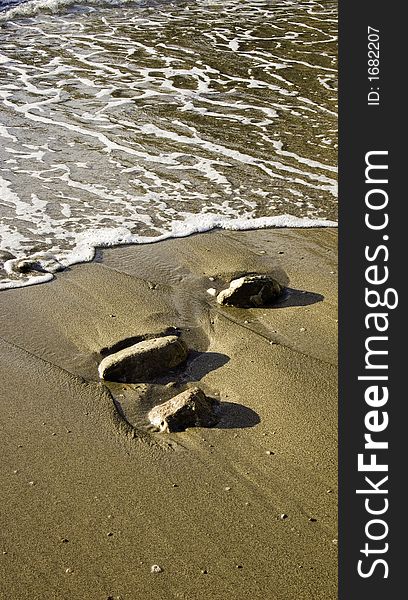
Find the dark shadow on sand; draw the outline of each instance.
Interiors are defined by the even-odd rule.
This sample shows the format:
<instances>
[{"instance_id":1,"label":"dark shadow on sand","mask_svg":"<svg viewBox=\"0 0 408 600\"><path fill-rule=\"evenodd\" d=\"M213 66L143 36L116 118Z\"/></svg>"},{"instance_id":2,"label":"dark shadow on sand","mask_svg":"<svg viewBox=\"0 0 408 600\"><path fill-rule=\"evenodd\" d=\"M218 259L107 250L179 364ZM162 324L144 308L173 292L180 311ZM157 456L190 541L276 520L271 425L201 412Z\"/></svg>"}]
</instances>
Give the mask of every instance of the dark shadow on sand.
<instances>
[{"instance_id":1,"label":"dark shadow on sand","mask_svg":"<svg viewBox=\"0 0 408 600\"><path fill-rule=\"evenodd\" d=\"M309 291L300 290L287 287L284 291L280 298L275 303L261 308L269 308L274 309L290 307L297 306L306 306L320 302L324 300L324 296L322 294Z\"/></svg>"},{"instance_id":2,"label":"dark shadow on sand","mask_svg":"<svg viewBox=\"0 0 408 600\"><path fill-rule=\"evenodd\" d=\"M241 404L226 402L221 402L218 423L213 427L220 429L233 429L254 427L261 422L259 415L253 410Z\"/></svg>"},{"instance_id":3,"label":"dark shadow on sand","mask_svg":"<svg viewBox=\"0 0 408 600\"><path fill-rule=\"evenodd\" d=\"M184 382L195 381L201 380L204 376L228 363L230 359L227 355L216 352L201 352L192 350L189 354L186 365L184 366L182 375L181 377Z\"/></svg>"}]
</instances>

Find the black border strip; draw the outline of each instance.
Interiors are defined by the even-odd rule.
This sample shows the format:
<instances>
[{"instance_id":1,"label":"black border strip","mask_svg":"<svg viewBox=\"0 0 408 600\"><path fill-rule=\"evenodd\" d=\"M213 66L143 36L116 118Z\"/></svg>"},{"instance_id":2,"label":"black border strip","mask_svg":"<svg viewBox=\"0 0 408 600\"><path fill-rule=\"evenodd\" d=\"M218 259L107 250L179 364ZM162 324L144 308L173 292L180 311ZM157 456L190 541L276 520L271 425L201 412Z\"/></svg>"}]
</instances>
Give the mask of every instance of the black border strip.
<instances>
[{"instance_id":1,"label":"black border strip","mask_svg":"<svg viewBox=\"0 0 408 600\"><path fill-rule=\"evenodd\" d=\"M403 2L339 0L339 324L339 558L339 600L391 600L404 596L406 509L405 487L407 468L406 464L408 432L407 393L402 378L406 353L403 349L408 330L406 319L405 282L407 270L407 194L404 183L408 151L405 147L408 113L405 89L408 72L406 64L407 5ZM374 356L373 361L378 365L387 363L388 369L365 369L367 337L376 335L373 317L367 329L365 322L366 314L377 310L367 308L365 300L366 288L375 289L382 295L387 288L395 288L399 296L398 308L379 307L377 312L388 312L388 331L376 334L389 338L370 342L389 354ZM386 472L358 472L357 455L363 452L365 464L374 450L364 449L366 428L364 419L369 410L376 410L381 424L388 417L390 422L381 433L372 433L372 438L389 443L388 449L376 449L377 462L389 465ZM379 80L368 80L368 25L379 30ZM386 183L367 183L365 173L367 153L371 151L388 151L387 155L372 155L367 160L388 165ZM365 397L366 387L374 384L388 387L389 399L381 408L368 406ZM367 538L366 527L370 519L384 520L389 529L385 538L374 541ZM371 489L363 478L370 475L375 483L388 475L388 481L379 488L388 490L387 494L355 494L358 489ZM377 278L384 276L386 266L389 270L387 283L371 285L365 279L366 267L378 264ZM367 212L379 220L387 214L390 222L384 230L370 230L365 221ZM373 202L388 198L387 206L383 210L371 211L366 207L366 193L375 188L383 191L367 195ZM367 527L370 535L382 537L387 528L381 523L373 523ZM357 377L367 375L383 375L388 374L389 381L368 382ZM369 574L376 559L385 560L388 570L388 578L384 563L377 563L369 577L361 577L358 572L358 561L362 560L361 571ZM386 261L386 250L379 250L377 258L370 262L365 256L366 246L371 257L382 243L386 246L389 254ZM379 510L388 504L387 512L377 516L368 514L365 502L367 497L369 507ZM369 97L373 104L368 105L368 94L378 87L380 96L378 107L375 93ZM373 178L382 179L379 171L372 170ZM362 552L367 542L370 550L366 557Z\"/></svg>"}]
</instances>

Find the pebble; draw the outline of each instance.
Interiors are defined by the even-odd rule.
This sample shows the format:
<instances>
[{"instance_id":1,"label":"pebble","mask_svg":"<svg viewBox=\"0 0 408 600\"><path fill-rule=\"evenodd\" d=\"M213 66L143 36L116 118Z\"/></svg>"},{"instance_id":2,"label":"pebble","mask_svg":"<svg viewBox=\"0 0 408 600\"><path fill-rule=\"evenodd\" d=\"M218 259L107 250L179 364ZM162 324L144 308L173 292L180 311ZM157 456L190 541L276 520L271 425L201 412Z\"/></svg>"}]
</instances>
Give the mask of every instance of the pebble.
<instances>
[{"instance_id":1,"label":"pebble","mask_svg":"<svg viewBox=\"0 0 408 600\"><path fill-rule=\"evenodd\" d=\"M333 539L332 542L333 544L337 544L338 542L338 540L337 539Z\"/></svg>"},{"instance_id":2,"label":"pebble","mask_svg":"<svg viewBox=\"0 0 408 600\"><path fill-rule=\"evenodd\" d=\"M156 564L155 564L151 566L150 572L155 574L164 572L163 571L163 568L160 566Z\"/></svg>"},{"instance_id":3,"label":"pebble","mask_svg":"<svg viewBox=\"0 0 408 600\"><path fill-rule=\"evenodd\" d=\"M70 541L66 538L62 538L61 541L63 543L67 543Z\"/></svg>"},{"instance_id":4,"label":"pebble","mask_svg":"<svg viewBox=\"0 0 408 600\"><path fill-rule=\"evenodd\" d=\"M67 574L71 574L73 573L73 569L70 567L69 567L65 569L65 573Z\"/></svg>"},{"instance_id":5,"label":"pebble","mask_svg":"<svg viewBox=\"0 0 408 600\"><path fill-rule=\"evenodd\" d=\"M288 517L288 515L284 513L283 512L280 516L280 519L283 520L287 519Z\"/></svg>"},{"instance_id":6,"label":"pebble","mask_svg":"<svg viewBox=\"0 0 408 600\"><path fill-rule=\"evenodd\" d=\"M208 278L210 281L215 281L215 277L212 277L212 276Z\"/></svg>"},{"instance_id":7,"label":"pebble","mask_svg":"<svg viewBox=\"0 0 408 600\"><path fill-rule=\"evenodd\" d=\"M275 453L273 451L267 450L266 453L268 455L274 455Z\"/></svg>"},{"instance_id":8,"label":"pebble","mask_svg":"<svg viewBox=\"0 0 408 600\"><path fill-rule=\"evenodd\" d=\"M108 531L107 536L110 537L114 535L113 532L109 532Z\"/></svg>"},{"instance_id":9,"label":"pebble","mask_svg":"<svg viewBox=\"0 0 408 600\"><path fill-rule=\"evenodd\" d=\"M34 481L30 481L27 483L31 486L35 485L35 482Z\"/></svg>"},{"instance_id":10,"label":"pebble","mask_svg":"<svg viewBox=\"0 0 408 600\"><path fill-rule=\"evenodd\" d=\"M331 494L333 490L332 489L328 489L326 493L330 494L330 492Z\"/></svg>"},{"instance_id":11,"label":"pebble","mask_svg":"<svg viewBox=\"0 0 408 600\"><path fill-rule=\"evenodd\" d=\"M230 491L231 489L231 487L225 487L224 490L226 491Z\"/></svg>"},{"instance_id":12,"label":"pebble","mask_svg":"<svg viewBox=\"0 0 408 600\"><path fill-rule=\"evenodd\" d=\"M20 472L17 470L13 470L13 474L17 474Z\"/></svg>"},{"instance_id":13,"label":"pebble","mask_svg":"<svg viewBox=\"0 0 408 600\"><path fill-rule=\"evenodd\" d=\"M174 483L172 485L173 488L177 488L178 486L178 484Z\"/></svg>"},{"instance_id":14,"label":"pebble","mask_svg":"<svg viewBox=\"0 0 408 600\"><path fill-rule=\"evenodd\" d=\"M20 444L16 447L20 448L24 447Z\"/></svg>"},{"instance_id":15,"label":"pebble","mask_svg":"<svg viewBox=\"0 0 408 600\"><path fill-rule=\"evenodd\" d=\"M317 519L312 517L311 516L308 520L310 521L308 522L317 522Z\"/></svg>"},{"instance_id":16,"label":"pebble","mask_svg":"<svg viewBox=\"0 0 408 600\"><path fill-rule=\"evenodd\" d=\"M242 566L244 565L238 564L236 566L237 569L241 569L244 567Z\"/></svg>"},{"instance_id":17,"label":"pebble","mask_svg":"<svg viewBox=\"0 0 408 600\"><path fill-rule=\"evenodd\" d=\"M307 330L303 327L301 327L300 330L300 332L304 332Z\"/></svg>"},{"instance_id":18,"label":"pebble","mask_svg":"<svg viewBox=\"0 0 408 600\"><path fill-rule=\"evenodd\" d=\"M208 574L208 573L207 569L201 569L201 574Z\"/></svg>"}]
</instances>

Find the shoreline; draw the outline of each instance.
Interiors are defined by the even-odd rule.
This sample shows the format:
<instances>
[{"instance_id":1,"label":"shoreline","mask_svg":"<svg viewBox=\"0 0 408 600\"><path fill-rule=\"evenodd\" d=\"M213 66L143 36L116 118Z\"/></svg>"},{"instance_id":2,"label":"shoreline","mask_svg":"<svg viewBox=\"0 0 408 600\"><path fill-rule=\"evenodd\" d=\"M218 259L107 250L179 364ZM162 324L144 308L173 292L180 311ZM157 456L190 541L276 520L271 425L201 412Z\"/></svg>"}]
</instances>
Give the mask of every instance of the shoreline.
<instances>
[{"instance_id":1,"label":"shoreline","mask_svg":"<svg viewBox=\"0 0 408 600\"><path fill-rule=\"evenodd\" d=\"M0 480L3 489L1 579L0 589L23 600L34 597L107 598L189 599L270 598L281 600L334 600L337 596L337 276L337 229L285 229L214 231L148 244L100 249L94 262L71 267L46 284L0 292L2 403L4 430L1 449L4 459ZM193 428L179 434L148 434L132 437L132 426L138 430L142 413L130 392L120 391L128 426L120 419L108 390L98 381L97 370L101 350L127 337L157 332L170 326L177 327L195 353L183 376L219 397L228 410L221 425L211 429ZM271 272L290 292L276 307L253 309L221 308L206 291L212 287L219 291L231 277L243 271ZM149 573L154 563L163 567L163 573Z\"/></svg>"},{"instance_id":2,"label":"shoreline","mask_svg":"<svg viewBox=\"0 0 408 600\"><path fill-rule=\"evenodd\" d=\"M246 218L227 218L209 214L207 215L198 215L185 222L174 221L172 231L163 233L155 237L133 235L126 229L116 231L116 237L113 231L108 230L107 239L103 240L102 231L98 231L94 240L89 243L89 232L85 232L81 235L82 243L78 241L74 249L65 256L61 254L54 254L47 251L34 253L26 257L16 257L3 260L0 253L0 290L15 289L49 282L54 279L54 275L76 265L92 262L102 250L134 245L150 245L174 239L178 239L194 235L222 231L251 231L261 229L302 228L337 228L337 222L324 219L320 220L286 214L268 217ZM30 263L37 264L31 272L23 268ZM14 275L14 279L7 279L6 275ZM10 254L6 249L5 253Z\"/></svg>"}]
</instances>

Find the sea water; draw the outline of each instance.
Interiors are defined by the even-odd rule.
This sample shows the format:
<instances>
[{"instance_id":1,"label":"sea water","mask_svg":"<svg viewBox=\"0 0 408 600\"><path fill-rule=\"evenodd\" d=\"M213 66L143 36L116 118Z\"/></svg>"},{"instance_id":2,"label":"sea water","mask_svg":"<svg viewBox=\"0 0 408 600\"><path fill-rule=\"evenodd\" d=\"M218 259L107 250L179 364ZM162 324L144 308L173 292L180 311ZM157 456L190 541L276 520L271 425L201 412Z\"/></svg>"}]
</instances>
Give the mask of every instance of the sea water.
<instances>
[{"instance_id":1,"label":"sea water","mask_svg":"<svg viewBox=\"0 0 408 600\"><path fill-rule=\"evenodd\" d=\"M136 1L0 0L0 257L5 267L0 272L0 290L49 280L55 271L77 262L93 260L95 247L127 243L147 243L218 227L238 229L273 226L304 227L334 225L337 217L337 2L274 0L152 0Z\"/></svg>"}]
</instances>

